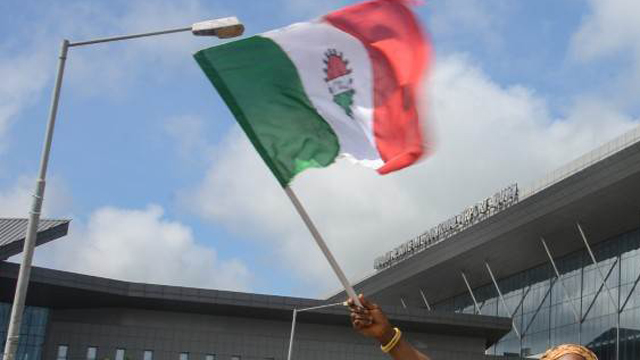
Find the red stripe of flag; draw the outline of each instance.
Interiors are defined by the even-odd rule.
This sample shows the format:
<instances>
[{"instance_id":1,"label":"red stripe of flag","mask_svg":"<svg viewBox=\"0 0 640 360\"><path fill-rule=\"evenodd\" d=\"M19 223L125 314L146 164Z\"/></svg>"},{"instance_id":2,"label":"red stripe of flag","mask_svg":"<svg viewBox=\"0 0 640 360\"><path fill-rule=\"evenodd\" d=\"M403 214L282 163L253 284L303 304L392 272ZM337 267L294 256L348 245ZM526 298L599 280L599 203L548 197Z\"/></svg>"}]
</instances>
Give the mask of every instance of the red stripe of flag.
<instances>
[{"instance_id":1,"label":"red stripe of flag","mask_svg":"<svg viewBox=\"0 0 640 360\"><path fill-rule=\"evenodd\" d=\"M385 164L377 170L382 175L411 165L421 157L424 151L424 144L416 101L416 97L423 76L427 69L431 59L431 47L422 32L418 21L409 7L407 0L373 0L351 6L326 15L324 19L337 28L357 38L364 44L372 61L374 84L374 134L378 150Z\"/></svg>"}]
</instances>

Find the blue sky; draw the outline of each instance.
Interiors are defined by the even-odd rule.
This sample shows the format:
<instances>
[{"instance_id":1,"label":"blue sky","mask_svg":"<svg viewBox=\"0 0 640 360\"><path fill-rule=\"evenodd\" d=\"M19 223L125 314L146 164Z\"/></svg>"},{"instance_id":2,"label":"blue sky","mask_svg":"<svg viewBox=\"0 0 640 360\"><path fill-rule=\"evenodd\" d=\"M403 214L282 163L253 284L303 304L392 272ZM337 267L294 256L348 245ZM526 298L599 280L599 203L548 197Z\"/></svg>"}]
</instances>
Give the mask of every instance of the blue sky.
<instances>
[{"instance_id":1,"label":"blue sky","mask_svg":"<svg viewBox=\"0 0 640 360\"><path fill-rule=\"evenodd\" d=\"M128 280L318 297L340 287L275 181L257 157L191 56L195 50L221 43L215 38L195 38L185 33L70 50L53 148L45 206L47 216L73 217L72 233L66 239L38 248L36 264ZM437 149L431 158L402 173L381 177L368 170L341 163L322 171L314 170L301 175L294 186L352 280L370 273L374 257L514 180L524 186L581 154L638 125L640 116L640 5L632 0L564 0L560 1L444 0L429 2L415 9L431 35L436 51L436 61L422 102ZM0 216L26 216L39 158L60 39L76 40L183 26L205 19L235 15L245 23L247 36L318 16L352 1L248 0L224 1L185 0L71 1L6 1L0 3L0 192Z\"/></svg>"}]
</instances>

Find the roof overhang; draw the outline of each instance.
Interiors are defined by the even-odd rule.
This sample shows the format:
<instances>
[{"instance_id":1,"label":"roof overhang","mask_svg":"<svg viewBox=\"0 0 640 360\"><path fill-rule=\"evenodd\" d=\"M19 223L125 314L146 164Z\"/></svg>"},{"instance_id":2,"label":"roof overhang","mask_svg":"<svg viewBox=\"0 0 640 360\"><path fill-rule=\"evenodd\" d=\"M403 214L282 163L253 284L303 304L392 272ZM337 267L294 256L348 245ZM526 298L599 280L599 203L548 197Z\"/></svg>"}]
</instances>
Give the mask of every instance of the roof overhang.
<instances>
[{"instance_id":1,"label":"roof overhang","mask_svg":"<svg viewBox=\"0 0 640 360\"><path fill-rule=\"evenodd\" d=\"M55 270L33 267L26 301L28 305L59 309L126 308L162 311L183 312L225 316L244 317L290 322L293 308L301 309L328 303L318 300L236 292L127 282ZM482 338L489 347L507 333L511 327L510 319L498 317L448 313L430 312L419 309L404 309L397 307L384 307L385 311L393 323L405 330L436 334ZM350 326L347 309L343 305L329 308L300 312L298 318L300 322L344 326ZM0 292L0 302L11 302L18 273L18 265L0 261L0 288L10 290Z\"/></svg>"},{"instance_id":2,"label":"roof overhang","mask_svg":"<svg viewBox=\"0 0 640 360\"><path fill-rule=\"evenodd\" d=\"M420 306L424 303L418 289L423 289L429 301L435 303L465 292L466 288L461 276L461 270L466 273L473 287L488 284L492 281L485 266L485 261L490 264L497 278L501 278L549 262L539 239L544 236L555 258L585 248L576 226L579 221L591 245L617 235L638 228L640 224L640 141L625 148L526 198L507 209L385 270L380 271L357 284L356 290L374 298L381 303L398 304L401 296L409 306ZM341 293L331 299L345 298L345 294Z\"/></svg>"},{"instance_id":3,"label":"roof overhang","mask_svg":"<svg viewBox=\"0 0 640 360\"><path fill-rule=\"evenodd\" d=\"M28 219L16 218L0 218L0 260L5 260L12 256L19 254L23 249L28 223ZM40 219L38 226L38 230L36 238L36 246L38 246L57 239L67 235L70 220L66 219L57 220L53 219Z\"/></svg>"}]
</instances>

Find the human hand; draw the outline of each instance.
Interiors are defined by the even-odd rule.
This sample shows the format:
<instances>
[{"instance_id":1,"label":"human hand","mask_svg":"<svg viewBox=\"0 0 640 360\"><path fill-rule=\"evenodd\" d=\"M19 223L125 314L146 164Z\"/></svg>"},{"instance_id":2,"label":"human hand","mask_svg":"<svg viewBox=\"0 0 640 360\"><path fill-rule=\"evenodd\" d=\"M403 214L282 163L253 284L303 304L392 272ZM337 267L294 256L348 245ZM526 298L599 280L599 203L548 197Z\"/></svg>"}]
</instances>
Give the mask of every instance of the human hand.
<instances>
[{"instance_id":1,"label":"human hand","mask_svg":"<svg viewBox=\"0 0 640 360\"><path fill-rule=\"evenodd\" d=\"M360 294L359 299L363 307L357 306L351 298L347 302L351 312L351 321L354 329L365 336L375 338L383 345L389 343L395 334L393 328L379 306L366 300L362 294Z\"/></svg>"}]
</instances>

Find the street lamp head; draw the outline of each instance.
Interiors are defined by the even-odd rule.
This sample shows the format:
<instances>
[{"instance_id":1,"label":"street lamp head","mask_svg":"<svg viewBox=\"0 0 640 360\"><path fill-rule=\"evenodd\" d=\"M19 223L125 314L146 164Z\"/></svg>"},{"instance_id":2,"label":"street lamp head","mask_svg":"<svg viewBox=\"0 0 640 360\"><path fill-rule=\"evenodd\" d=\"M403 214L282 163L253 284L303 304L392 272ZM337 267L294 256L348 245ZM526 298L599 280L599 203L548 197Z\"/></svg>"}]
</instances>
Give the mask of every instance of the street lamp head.
<instances>
[{"instance_id":1,"label":"street lamp head","mask_svg":"<svg viewBox=\"0 0 640 360\"><path fill-rule=\"evenodd\" d=\"M223 18L204 21L192 24L192 34L199 36L216 36L222 39L236 37L242 35L244 31L244 25L235 17L226 17L228 18Z\"/></svg>"}]
</instances>

